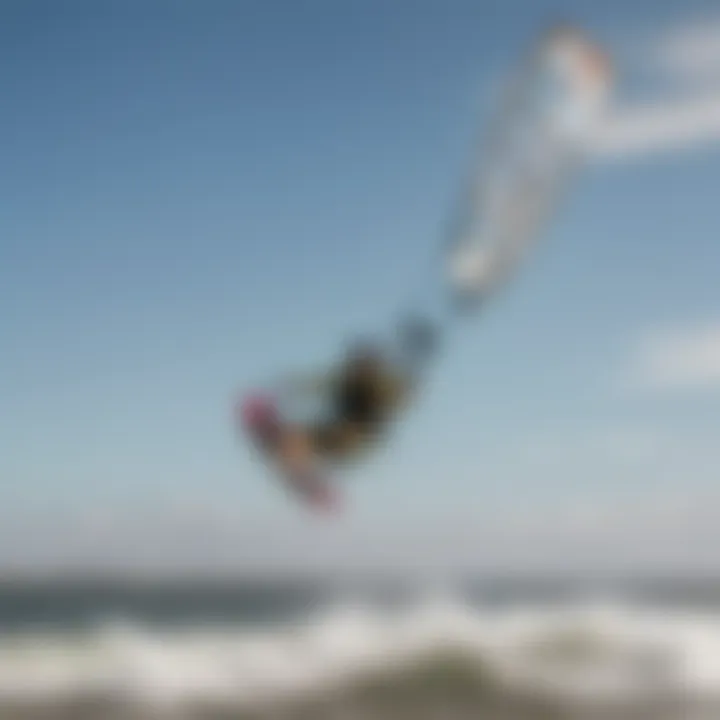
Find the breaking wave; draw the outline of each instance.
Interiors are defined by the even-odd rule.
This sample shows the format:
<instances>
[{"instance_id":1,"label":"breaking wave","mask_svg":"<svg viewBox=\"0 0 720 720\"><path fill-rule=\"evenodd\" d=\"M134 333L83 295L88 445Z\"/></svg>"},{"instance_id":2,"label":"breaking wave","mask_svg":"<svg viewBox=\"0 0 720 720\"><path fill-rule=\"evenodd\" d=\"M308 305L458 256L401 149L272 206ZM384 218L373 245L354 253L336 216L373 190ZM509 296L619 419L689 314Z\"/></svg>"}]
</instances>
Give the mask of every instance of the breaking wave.
<instances>
[{"instance_id":1,"label":"breaking wave","mask_svg":"<svg viewBox=\"0 0 720 720\"><path fill-rule=\"evenodd\" d=\"M397 717L398 705L417 708L414 717L422 717L434 707L443 717L476 715L479 706L513 706L513 717L538 717L540 707L573 708L572 718L603 709L616 719L639 708L655 708L653 717L698 717L699 708L720 709L720 614L655 610L627 605L591 605L568 607L480 610L445 597L393 612L348 604L320 612L310 619L257 628L234 625L156 629L115 619L85 632L24 632L4 637L0 643L0 706L28 717L56 717L47 713L77 705L100 707L125 708L134 719L159 710L191 712L186 717L240 716L257 708L273 706L295 712L321 702L325 711L352 708L363 716L382 717L381 704L394 705L389 717Z\"/></svg>"}]
</instances>

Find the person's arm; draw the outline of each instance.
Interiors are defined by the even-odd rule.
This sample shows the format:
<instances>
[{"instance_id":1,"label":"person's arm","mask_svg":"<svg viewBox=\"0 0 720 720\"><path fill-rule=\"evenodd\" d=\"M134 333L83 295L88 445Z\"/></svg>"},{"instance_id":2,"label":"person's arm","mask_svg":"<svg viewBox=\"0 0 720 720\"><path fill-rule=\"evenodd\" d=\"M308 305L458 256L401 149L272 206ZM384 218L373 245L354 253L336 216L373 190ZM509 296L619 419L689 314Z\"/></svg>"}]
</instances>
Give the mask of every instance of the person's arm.
<instances>
[{"instance_id":1,"label":"person's arm","mask_svg":"<svg viewBox=\"0 0 720 720\"><path fill-rule=\"evenodd\" d=\"M413 379L410 374L402 372L401 368L392 368L386 375L383 380L381 388L383 395L385 407L395 410L401 409L410 399L413 393L414 387Z\"/></svg>"},{"instance_id":2,"label":"person's arm","mask_svg":"<svg viewBox=\"0 0 720 720\"><path fill-rule=\"evenodd\" d=\"M328 390L334 380L334 375L331 373L319 373L299 373L288 376L281 381L281 387L284 392L293 395L320 394Z\"/></svg>"}]
</instances>

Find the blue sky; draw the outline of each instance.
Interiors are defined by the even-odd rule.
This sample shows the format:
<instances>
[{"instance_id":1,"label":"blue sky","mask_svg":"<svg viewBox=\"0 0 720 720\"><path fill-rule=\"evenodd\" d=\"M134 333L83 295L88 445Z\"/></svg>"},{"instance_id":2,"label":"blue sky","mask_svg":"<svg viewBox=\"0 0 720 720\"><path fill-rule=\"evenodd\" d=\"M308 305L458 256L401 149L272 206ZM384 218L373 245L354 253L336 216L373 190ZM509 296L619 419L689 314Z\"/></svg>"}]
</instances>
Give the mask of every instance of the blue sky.
<instances>
[{"instance_id":1,"label":"blue sky","mask_svg":"<svg viewBox=\"0 0 720 720\"><path fill-rule=\"evenodd\" d=\"M233 434L229 414L233 393L288 371L327 362L352 332L387 331L409 294L426 278L493 84L545 21L567 11L631 68L639 44L683 21L699 18L710 5L656 2L551 3L508 2L492 9L472 1L364 2L73 2L6 2L0 13L2 212L0 216L0 398L0 507L5 518L2 563L23 565L44 560L133 561L140 524L179 563L191 547L200 565L206 556L262 566L269 557L302 563L330 544L360 558L368 537L415 538L429 525L472 532L487 514L503 519L528 508L545 512L572 502L595 506L667 493L708 493L719 458L711 438L720 413L708 382L669 393L636 381L653 338L700 326L712 334L720 318L718 215L719 150L710 148L590 168L543 246L508 293L454 332L425 396L390 448L349 479L351 516L329 530L298 514ZM472 558L471 540L448 543Z\"/></svg>"}]
</instances>

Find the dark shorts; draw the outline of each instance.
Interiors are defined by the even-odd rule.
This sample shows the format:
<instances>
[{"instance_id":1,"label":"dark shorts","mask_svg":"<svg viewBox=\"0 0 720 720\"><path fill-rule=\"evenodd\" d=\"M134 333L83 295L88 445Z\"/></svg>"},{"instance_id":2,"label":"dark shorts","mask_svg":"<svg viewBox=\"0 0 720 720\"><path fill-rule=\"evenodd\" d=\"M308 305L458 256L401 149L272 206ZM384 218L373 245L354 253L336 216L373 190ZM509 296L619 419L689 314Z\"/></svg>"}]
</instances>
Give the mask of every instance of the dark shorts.
<instances>
[{"instance_id":1,"label":"dark shorts","mask_svg":"<svg viewBox=\"0 0 720 720\"><path fill-rule=\"evenodd\" d=\"M318 423L311 431L312 439L315 450L318 454L329 457L342 458L360 449L372 440L379 432L379 428L375 425L345 421L346 422L335 422Z\"/></svg>"}]
</instances>

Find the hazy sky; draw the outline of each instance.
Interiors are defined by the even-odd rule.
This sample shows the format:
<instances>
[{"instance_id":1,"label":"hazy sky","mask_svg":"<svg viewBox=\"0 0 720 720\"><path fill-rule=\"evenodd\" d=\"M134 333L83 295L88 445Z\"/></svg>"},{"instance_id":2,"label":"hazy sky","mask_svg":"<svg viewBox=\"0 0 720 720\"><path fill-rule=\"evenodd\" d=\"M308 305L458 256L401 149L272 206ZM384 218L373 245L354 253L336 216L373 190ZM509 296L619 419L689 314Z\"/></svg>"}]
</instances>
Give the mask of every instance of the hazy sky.
<instances>
[{"instance_id":1,"label":"hazy sky","mask_svg":"<svg viewBox=\"0 0 720 720\"><path fill-rule=\"evenodd\" d=\"M543 246L509 293L454 331L427 393L390 448L348 479L349 514L328 526L297 510L233 434L229 413L233 394L285 371L324 363L353 331L387 331L408 295L422 288L468 158L467 153L496 81L542 24L557 16L558 3L441 1L349 3L326 0L54 2L4 2L0 11L0 140L2 147L0 238L0 562L4 567L44 563L246 565L405 562L459 563L581 562L582 552L611 561L629 548L668 559L672 549L706 546L705 527L714 528L720 447L715 444L720 416L720 203L720 146L591 167ZM682 23L697 24L711 4L649 1L567 3L567 11L615 54L629 101L650 85L641 61Z\"/></svg>"}]
</instances>

